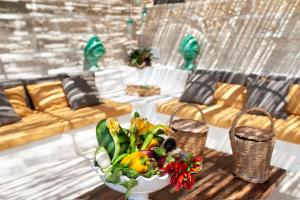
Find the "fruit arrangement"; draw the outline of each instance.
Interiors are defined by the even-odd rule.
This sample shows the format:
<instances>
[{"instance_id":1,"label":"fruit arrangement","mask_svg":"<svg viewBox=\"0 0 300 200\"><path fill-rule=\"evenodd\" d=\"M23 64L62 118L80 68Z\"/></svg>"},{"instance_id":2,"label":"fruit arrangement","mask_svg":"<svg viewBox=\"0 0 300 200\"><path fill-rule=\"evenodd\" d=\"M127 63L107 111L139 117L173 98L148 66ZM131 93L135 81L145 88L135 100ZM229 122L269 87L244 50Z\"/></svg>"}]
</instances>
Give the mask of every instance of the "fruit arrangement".
<instances>
[{"instance_id":1,"label":"fruit arrangement","mask_svg":"<svg viewBox=\"0 0 300 200\"><path fill-rule=\"evenodd\" d=\"M126 195L128 195L133 187L137 185L137 177L142 176L148 178L155 176L162 176L169 173L170 179L170 183L173 184L177 191L182 187L191 189L194 183L194 173L200 171L202 164L202 158L193 156L180 151L177 147L174 139L168 136L170 130L167 126L160 124L155 125L139 115L136 111L130 122L130 126L128 129L121 127L117 120L110 118L105 119L100 121L96 128L96 134L98 146L95 153L94 160L95 166L99 167L105 175L105 182L109 183L123 185L126 189ZM125 176L129 178L126 182L121 182L121 176Z\"/></svg>"}]
</instances>

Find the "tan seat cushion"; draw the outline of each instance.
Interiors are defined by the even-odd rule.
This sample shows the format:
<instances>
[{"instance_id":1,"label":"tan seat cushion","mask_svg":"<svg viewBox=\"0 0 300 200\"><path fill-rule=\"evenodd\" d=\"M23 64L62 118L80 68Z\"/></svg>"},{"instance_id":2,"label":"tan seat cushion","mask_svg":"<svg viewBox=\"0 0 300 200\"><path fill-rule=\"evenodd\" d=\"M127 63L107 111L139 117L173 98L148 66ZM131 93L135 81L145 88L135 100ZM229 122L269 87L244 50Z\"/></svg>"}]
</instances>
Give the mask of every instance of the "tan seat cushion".
<instances>
[{"instance_id":1,"label":"tan seat cushion","mask_svg":"<svg viewBox=\"0 0 300 200\"><path fill-rule=\"evenodd\" d=\"M224 107L220 105L214 105L205 109L204 111L208 124L210 124L219 127L226 128L230 128L233 121L236 116L240 111L239 109L231 107Z\"/></svg>"},{"instance_id":2,"label":"tan seat cushion","mask_svg":"<svg viewBox=\"0 0 300 200\"><path fill-rule=\"evenodd\" d=\"M16 123L6 126L0 127L0 151L7 148L11 148L20 145L28 143L45 138L62 133L64 130L65 123L62 119L46 114L47 113L34 112L34 113L22 118L22 120Z\"/></svg>"},{"instance_id":3,"label":"tan seat cushion","mask_svg":"<svg viewBox=\"0 0 300 200\"><path fill-rule=\"evenodd\" d=\"M217 126L227 128L229 128L233 119L240 110L230 107L224 107L220 105L207 106L205 105L196 104L203 112L208 123ZM157 108L157 112L162 113L167 115L171 115L175 111L178 106L185 104L185 103L180 102L178 99L174 99L163 103L158 104ZM177 117L195 119L200 119L200 115L196 108L192 107L186 107L176 115Z\"/></svg>"},{"instance_id":4,"label":"tan seat cushion","mask_svg":"<svg viewBox=\"0 0 300 200\"><path fill-rule=\"evenodd\" d=\"M116 117L131 113L133 108L131 104L127 103L116 102L108 99L105 99L103 100L104 104L97 105L95 106L90 107L97 110L98 110L105 113L107 117Z\"/></svg>"},{"instance_id":5,"label":"tan seat cushion","mask_svg":"<svg viewBox=\"0 0 300 200\"><path fill-rule=\"evenodd\" d=\"M68 107L63 107L65 108L60 108L55 110L47 111L48 114L55 117L59 118L64 121L66 122L64 127L64 131L68 131L73 129L80 128L90 125L95 124L99 123L98 122L106 117L105 113L99 110L94 109L90 107L83 108L76 110L72 110L72 109Z\"/></svg>"},{"instance_id":6,"label":"tan seat cushion","mask_svg":"<svg viewBox=\"0 0 300 200\"><path fill-rule=\"evenodd\" d=\"M239 109L243 109L245 103L246 95L247 90L245 86L233 84L223 83L218 83L217 86L217 88L214 94L214 100L215 104L224 105L222 106L229 107L233 107Z\"/></svg>"},{"instance_id":7,"label":"tan seat cushion","mask_svg":"<svg viewBox=\"0 0 300 200\"><path fill-rule=\"evenodd\" d=\"M28 107L27 106L25 98L25 90L23 86L17 86L17 87L6 89L5 90L5 94L7 97L10 103L14 109L17 114L22 117L32 114L33 111Z\"/></svg>"},{"instance_id":8,"label":"tan seat cushion","mask_svg":"<svg viewBox=\"0 0 300 200\"><path fill-rule=\"evenodd\" d=\"M292 85L289 90L287 101L287 105L286 110L288 114L299 115L300 115L300 103L299 98L300 100L300 85L296 84L298 85Z\"/></svg>"},{"instance_id":9,"label":"tan seat cushion","mask_svg":"<svg viewBox=\"0 0 300 200\"><path fill-rule=\"evenodd\" d=\"M300 116L290 115L287 120L276 120L275 124L276 124L275 128L276 132L276 138L278 139L287 141L292 142L298 144L300 144Z\"/></svg>"},{"instance_id":10,"label":"tan seat cushion","mask_svg":"<svg viewBox=\"0 0 300 200\"><path fill-rule=\"evenodd\" d=\"M187 104L184 102L180 102L179 99L175 99L166 102L160 103L157 106L157 112L168 115L172 115L176 110L176 108L184 104ZM176 116L184 118L196 119L200 119L201 116L200 115L197 109L193 107L185 107L179 112L178 113ZM206 105L196 104L200 109L203 109L207 107Z\"/></svg>"},{"instance_id":11,"label":"tan seat cushion","mask_svg":"<svg viewBox=\"0 0 300 200\"><path fill-rule=\"evenodd\" d=\"M238 109L230 107L224 107L221 105L214 105L207 107L202 107L206 119L208 124L219 127L226 128L231 128L234 118L242 111ZM287 120L273 118L274 122L274 126L277 139L286 141L298 144L300 144L300 116L290 115ZM263 129L270 129L270 120L267 116L260 115L244 114L238 121L237 126L250 126ZM169 115L175 110L177 106L182 104L176 99L157 105L157 112ZM184 111L180 112L178 116L184 118L189 118L198 119L199 116L194 114L198 112L193 107L187 107Z\"/></svg>"},{"instance_id":12,"label":"tan seat cushion","mask_svg":"<svg viewBox=\"0 0 300 200\"><path fill-rule=\"evenodd\" d=\"M60 108L55 110L48 110L46 113L42 112L36 112L23 118L20 122L10 125L0 127L0 150L2 150L10 148L48 137L68 131L73 129L80 128L90 125L95 125L101 120L107 117L117 117L126 114L131 113L132 109L131 104L125 103L120 103L109 100L104 100L105 104L100 105L92 107L88 107L76 110L71 110L71 108L67 107Z\"/></svg>"},{"instance_id":13,"label":"tan seat cushion","mask_svg":"<svg viewBox=\"0 0 300 200\"><path fill-rule=\"evenodd\" d=\"M30 96L32 100L34 106L36 110L41 111L49 111L61 108L69 107L63 90L61 81L56 81L54 82L44 82L36 84L28 85L26 86L28 90Z\"/></svg>"},{"instance_id":14,"label":"tan seat cushion","mask_svg":"<svg viewBox=\"0 0 300 200\"><path fill-rule=\"evenodd\" d=\"M62 119L66 121L67 123L64 130L66 131L94 124L96 124L101 120L107 117L117 117L126 114L130 113L132 110L132 106L130 105L132 104L115 102L110 100L104 100L104 104L101 104L96 106L83 108L76 110L72 110L72 109L68 107L66 108L62 108L50 111L47 111L47 113L54 116Z\"/></svg>"}]
</instances>

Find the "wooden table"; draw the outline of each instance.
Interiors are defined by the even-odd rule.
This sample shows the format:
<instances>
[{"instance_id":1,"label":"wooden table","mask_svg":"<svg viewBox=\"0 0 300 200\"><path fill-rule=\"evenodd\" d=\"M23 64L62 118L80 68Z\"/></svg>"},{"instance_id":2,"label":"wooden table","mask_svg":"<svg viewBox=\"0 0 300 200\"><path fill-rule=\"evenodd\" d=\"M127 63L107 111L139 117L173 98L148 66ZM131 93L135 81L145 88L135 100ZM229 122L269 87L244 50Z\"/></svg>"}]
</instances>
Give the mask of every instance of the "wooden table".
<instances>
[{"instance_id":1,"label":"wooden table","mask_svg":"<svg viewBox=\"0 0 300 200\"><path fill-rule=\"evenodd\" d=\"M266 182L262 184L254 184L242 181L242 180L235 177L232 173L232 169L231 165L232 161L232 157L230 154L224 153L209 149L205 149L205 153L204 166L203 171L197 174L196 182L192 190L184 190L182 189L178 192L175 191L171 185L150 195L150 199L155 200L164 200L189 199L206 200L219 199L217 200L230 199L254 200L265 199L273 192L286 175L286 171L283 169L272 167L270 171L270 179ZM114 191L102 184L101 186L97 187L91 191L78 197L77 199L96 200L113 200L117 199L119 200L124 199L124 195Z\"/></svg>"}]
</instances>

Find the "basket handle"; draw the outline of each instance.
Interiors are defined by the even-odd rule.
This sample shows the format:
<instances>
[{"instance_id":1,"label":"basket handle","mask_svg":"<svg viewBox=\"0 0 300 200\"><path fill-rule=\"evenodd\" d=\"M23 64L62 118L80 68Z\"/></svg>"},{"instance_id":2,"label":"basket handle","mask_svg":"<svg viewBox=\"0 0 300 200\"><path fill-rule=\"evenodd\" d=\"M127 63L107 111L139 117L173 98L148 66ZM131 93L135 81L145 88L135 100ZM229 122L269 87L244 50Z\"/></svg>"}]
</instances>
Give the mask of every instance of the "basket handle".
<instances>
[{"instance_id":1,"label":"basket handle","mask_svg":"<svg viewBox=\"0 0 300 200\"><path fill-rule=\"evenodd\" d=\"M257 111L262 113L264 114L270 119L271 123L270 128L270 132L274 132L274 121L271 115L266 111L260 108L254 107L255 108L251 108L247 110L245 110L241 112L237 115L233 121L230 131L230 132L233 136L235 133L235 129L238 121L241 117L243 115L253 111Z\"/></svg>"},{"instance_id":2,"label":"basket handle","mask_svg":"<svg viewBox=\"0 0 300 200\"><path fill-rule=\"evenodd\" d=\"M201 115L202 119L202 120L206 125L206 120L204 115L202 111L197 105L193 104L185 104L178 106L175 111L171 116L169 122L169 127L171 127L173 120L176 114L180 111L185 107L193 107L197 109Z\"/></svg>"}]
</instances>

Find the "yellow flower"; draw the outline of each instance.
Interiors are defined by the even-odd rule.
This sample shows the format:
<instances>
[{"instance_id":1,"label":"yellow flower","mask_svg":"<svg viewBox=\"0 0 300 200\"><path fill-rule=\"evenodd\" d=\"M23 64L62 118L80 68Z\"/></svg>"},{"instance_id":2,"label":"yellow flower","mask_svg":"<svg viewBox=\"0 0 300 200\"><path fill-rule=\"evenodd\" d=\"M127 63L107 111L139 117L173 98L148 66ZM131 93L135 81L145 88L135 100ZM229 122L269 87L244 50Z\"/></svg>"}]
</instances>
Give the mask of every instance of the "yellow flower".
<instances>
[{"instance_id":1,"label":"yellow flower","mask_svg":"<svg viewBox=\"0 0 300 200\"><path fill-rule=\"evenodd\" d=\"M145 134L147 132L151 131L153 129L154 125L150 123L150 122L145 119L137 117L133 117L135 118L132 118L131 123L130 129L131 127L131 129L135 128L136 129L138 134L141 135Z\"/></svg>"},{"instance_id":2,"label":"yellow flower","mask_svg":"<svg viewBox=\"0 0 300 200\"><path fill-rule=\"evenodd\" d=\"M106 123L110 133L113 134L118 134L120 132L120 128L119 124L117 120L113 118L107 118Z\"/></svg>"}]
</instances>

